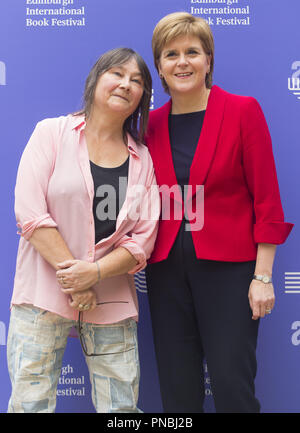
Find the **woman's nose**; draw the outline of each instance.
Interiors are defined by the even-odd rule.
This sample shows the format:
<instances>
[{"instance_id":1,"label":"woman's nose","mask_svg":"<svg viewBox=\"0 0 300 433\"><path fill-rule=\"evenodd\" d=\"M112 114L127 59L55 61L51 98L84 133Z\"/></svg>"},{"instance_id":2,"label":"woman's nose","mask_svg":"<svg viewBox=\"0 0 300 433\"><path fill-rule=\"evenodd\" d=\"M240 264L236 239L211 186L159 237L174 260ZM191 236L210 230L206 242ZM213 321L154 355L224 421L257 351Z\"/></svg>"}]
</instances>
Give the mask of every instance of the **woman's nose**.
<instances>
[{"instance_id":1,"label":"woman's nose","mask_svg":"<svg viewBox=\"0 0 300 433\"><path fill-rule=\"evenodd\" d=\"M130 82L129 78L123 77L123 78L120 83L120 87L125 90L128 91L130 90Z\"/></svg>"},{"instance_id":2,"label":"woman's nose","mask_svg":"<svg viewBox=\"0 0 300 433\"><path fill-rule=\"evenodd\" d=\"M178 63L177 61L178 65L182 66L180 65L187 65L187 61L186 57L184 53L183 53L181 54L180 54L178 58Z\"/></svg>"}]
</instances>

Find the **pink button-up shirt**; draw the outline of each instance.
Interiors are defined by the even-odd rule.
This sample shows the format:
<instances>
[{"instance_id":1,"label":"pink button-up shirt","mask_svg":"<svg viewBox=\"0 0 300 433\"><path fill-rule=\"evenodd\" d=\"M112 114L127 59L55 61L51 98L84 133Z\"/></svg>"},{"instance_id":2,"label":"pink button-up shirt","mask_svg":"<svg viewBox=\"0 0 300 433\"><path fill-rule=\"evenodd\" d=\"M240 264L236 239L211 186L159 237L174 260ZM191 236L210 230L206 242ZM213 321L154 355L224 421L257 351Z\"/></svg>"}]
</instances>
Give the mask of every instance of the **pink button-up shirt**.
<instances>
[{"instance_id":1,"label":"pink button-up shirt","mask_svg":"<svg viewBox=\"0 0 300 433\"><path fill-rule=\"evenodd\" d=\"M70 115L41 121L38 123L23 153L18 170L15 192L15 213L21 236L18 251L13 294L11 304L27 303L76 321L79 312L69 306L69 296L62 292L56 278L56 271L39 253L28 240L37 227L56 227L68 246L74 258L91 262L98 260L119 246L126 248L139 262L129 273L102 280L94 286L97 296L97 302L125 301L127 303L115 303L100 305L94 311L84 313L84 321L102 324L117 322L129 317L138 318L138 304L133 274L144 268L154 246L157 232L160 209L160 200L151 158L145 145L137 145L128 134L129 167L127 191L125 200L116 221L116 231L110 236L95 244L95 233L93 211L94 185L90 169L89 157L84 134L85 122L83 117ZM136 193L136 186L144 191L141 195Z\"/></svg>"}]
</instances>

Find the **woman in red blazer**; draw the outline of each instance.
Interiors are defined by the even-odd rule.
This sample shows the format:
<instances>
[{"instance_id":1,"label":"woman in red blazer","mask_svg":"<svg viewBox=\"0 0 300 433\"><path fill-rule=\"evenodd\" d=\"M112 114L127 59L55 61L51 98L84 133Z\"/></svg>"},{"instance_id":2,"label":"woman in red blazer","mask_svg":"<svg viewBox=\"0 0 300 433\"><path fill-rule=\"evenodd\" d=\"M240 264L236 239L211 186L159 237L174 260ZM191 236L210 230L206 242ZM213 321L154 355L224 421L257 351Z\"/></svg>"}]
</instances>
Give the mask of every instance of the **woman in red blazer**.
<instances>
[{"instance_id":1,"label":"woman in red blazer","mask_svg":"<svg viewBox=\"0 0 300 433\"><path fill-rule=\"evenodd\" d=\"M272 269L276 246L284 242L294 225L284 222L270 135L262 110L255 98L233 95L211 84L214 62L214 45L212 33L205 20L181 12L165 16L155 27L152 43L155 64L164 87L171 98L165 105L150 114L147 142L153 161L162 199L162 213L156 244L146 272L154 339L163 405L166 412L202 412L205 393L203 363L204 357L207 361L216 412L259 412L261 406L255 396L254 381L256 373L256 347L259 318L271 313L275 300L272 282Z\"/></svg>"}]
</instances>

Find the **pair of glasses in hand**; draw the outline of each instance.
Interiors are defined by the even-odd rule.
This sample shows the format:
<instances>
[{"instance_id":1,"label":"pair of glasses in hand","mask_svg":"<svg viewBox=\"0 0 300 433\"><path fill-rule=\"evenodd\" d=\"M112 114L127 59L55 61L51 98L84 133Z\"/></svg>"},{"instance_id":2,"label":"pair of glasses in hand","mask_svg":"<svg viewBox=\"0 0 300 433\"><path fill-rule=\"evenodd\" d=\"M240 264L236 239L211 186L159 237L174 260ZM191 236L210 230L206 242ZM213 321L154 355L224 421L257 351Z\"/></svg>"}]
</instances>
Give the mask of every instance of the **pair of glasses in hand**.
<instances>
[{"instance_id":1,"label":"pair of glasses in hand","mask_svg":"<svg viewBox=\"0 0 300 433\"><path fill-rule=\"evenodd\" d=\"M134 349L134 347L131 348L126 350L117 352L95 353L88 353L88 352L83 332L82 321L83 316L83 312L79 311L77 326L80 341L82 349L85 355L90 357L91 356L98 356L111 355L124 353L130 351ZM101 302L96 304L97 306L107 304L118 303L116 304L125 303L129 303L126 301L112 301L108 302Z\"/></svg>"}]
</instances>

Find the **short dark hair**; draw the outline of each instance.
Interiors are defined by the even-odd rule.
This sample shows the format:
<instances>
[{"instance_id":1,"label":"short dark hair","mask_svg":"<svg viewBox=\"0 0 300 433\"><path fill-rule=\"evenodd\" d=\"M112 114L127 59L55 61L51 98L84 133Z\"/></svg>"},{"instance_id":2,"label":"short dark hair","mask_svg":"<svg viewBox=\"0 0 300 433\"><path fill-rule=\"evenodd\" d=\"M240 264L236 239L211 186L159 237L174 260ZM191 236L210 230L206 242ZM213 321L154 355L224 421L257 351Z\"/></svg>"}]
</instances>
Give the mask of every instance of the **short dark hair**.
<instances>
[{"instance_id":1,"label":"short dark hair","mask_svg":"<svg viewBox=\"0 0 300 433\"><path fill-rule=\"evenodd\" d=\"M152 94L152 80L150 72L144 60L138 53L131 49L122 47L120 48L116 48L106 52L96 62L90 72L86 80L84 93L83 97L84 101L84 108L79 112L75 113L75 115L80 115L84 114L87 119L89 117L94 100L94 96L97 83L100 76L111 68L122 65L132 59L132 58L136 60L138 67L143 79L144 89L141 100L135 112L126 119L123 126L124 138L128 132L137 142L143 142L148 122L150 101Z\"/></svg>"}]
</instances>

